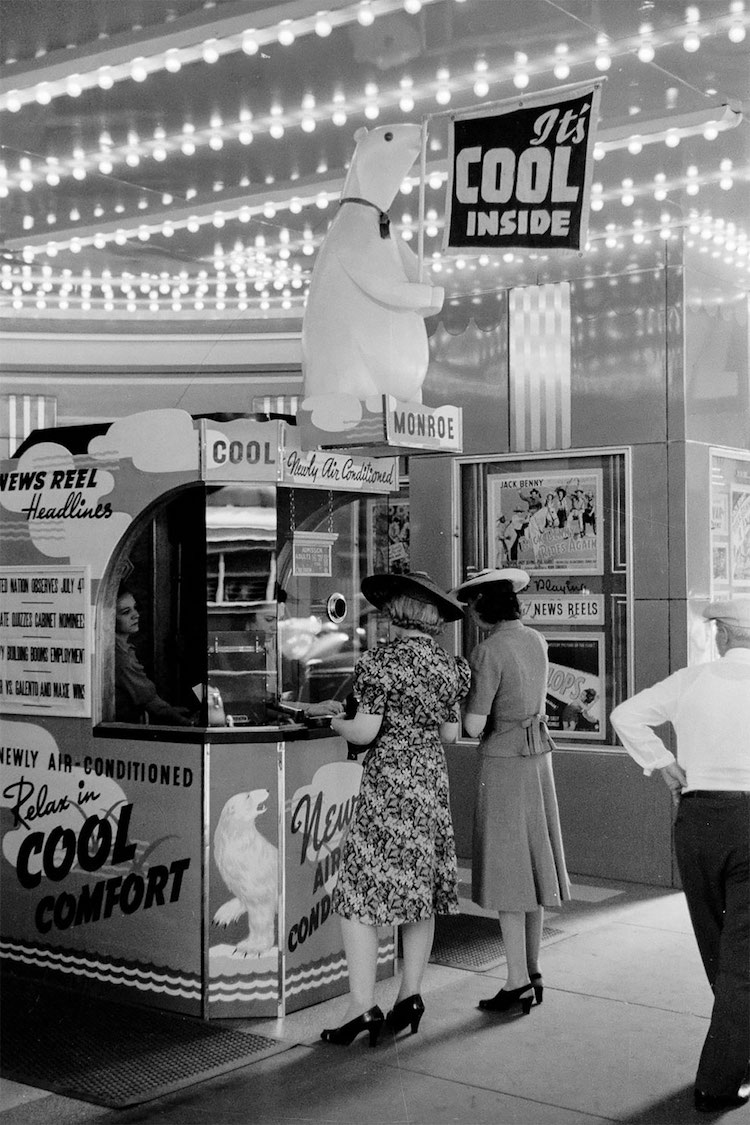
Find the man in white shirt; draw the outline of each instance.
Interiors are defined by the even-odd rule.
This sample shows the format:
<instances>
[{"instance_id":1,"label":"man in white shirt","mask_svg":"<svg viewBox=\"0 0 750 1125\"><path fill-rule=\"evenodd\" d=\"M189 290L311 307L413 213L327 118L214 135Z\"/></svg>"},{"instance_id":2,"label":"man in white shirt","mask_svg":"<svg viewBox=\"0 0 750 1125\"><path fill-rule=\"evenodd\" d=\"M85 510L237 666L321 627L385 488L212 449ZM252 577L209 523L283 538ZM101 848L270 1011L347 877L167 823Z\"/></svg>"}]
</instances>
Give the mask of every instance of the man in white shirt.
<instances>
[{"instance_id":1,"label":"man in white shirt","mask_svg":"<svg viewBox=\"0 0 750 1125\"><path fill-rule=\"evenodd\" d=\"M678 809L675 825L676 856L695 935L714 998L711 1022L699 1063L695 1086L695 1105L698 1110L714 1112L746 1104L750 1096L750 882L748 873L750 829L750 598L711 603L703 615L715 623L715 640L720 659L681 670L616 707L610 719L625 748L648 775L659 768ZM670 721L676 736L676 759L652 728Z\"/></svg>"}]
</instances>

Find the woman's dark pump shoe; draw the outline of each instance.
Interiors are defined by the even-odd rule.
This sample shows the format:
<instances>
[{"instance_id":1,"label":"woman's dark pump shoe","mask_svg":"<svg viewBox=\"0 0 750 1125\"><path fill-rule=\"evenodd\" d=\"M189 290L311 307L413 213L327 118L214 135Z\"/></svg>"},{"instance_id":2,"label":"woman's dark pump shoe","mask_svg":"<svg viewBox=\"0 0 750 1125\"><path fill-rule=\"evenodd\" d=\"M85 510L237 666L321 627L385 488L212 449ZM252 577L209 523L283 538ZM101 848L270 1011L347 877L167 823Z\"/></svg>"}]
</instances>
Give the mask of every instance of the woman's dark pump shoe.
<instances>
[{"instance_id":1,"label":"woman's dark pump shoe","mask_svg":"<svg viewBox=\"0 0 750 1125\"><path fill-rule=\"evenodd\" d=\"M536 1004L539 1005L543 1003L543 980L540 972L530 974L530 980L534 993Z\"/></svg>"},{"instance_id":2,"label":"woman's dark pump shoe","mask_svg":"<svg viewBox=\"0 0 750 1125\"><path fill-rule=\"evenodd\" d=\"M370 1046L375 1047L384 1024L385 1019L381 1009L376 1005L356 1018L335 1029L324 1029L321 1033L321 1039L326 1042L338 1045L350 1045L361 1032L368 1031Z\"/></svg>"},{"instance_id":3,"label":"woman's dark pump shoe","mask_svg":"<svg viewBox=\"0 0 750 1125\"><path fill-rule=\"evenodd\" d=\"M699 1112L716 1113L746 1105L750 1097L744 1093L745 1087L742 1087L738 1093L733 1095L711 1095L697 1088L694 1092L694 1101L695 1107Z\"/></svg>"},{"instance_id":4,"label":"woman's dark pump shoe","mask_svg":"<svg viewBox=\"0 0 750 1125\"><path fill-rule=\"evenodd\" d=\"M502 989L492 998L479 1000L479 1009L488 1011L501 1012L508 1011L519 1004L524 1015L528 1015L532 1006L534 995L531 983L509 991Z\"/></svg>"},{"instance_id":5,"label":"woman's dark pump shoe","mask_svg":"<svg viewBox=\"0 0 750 1125\"><path fill-rule=\"evenodd\" d=\"M386 1018L386 1027L395 1034L402 1030L409 1025L411 1026L411 1035L416 1033L425 1008L422 998L419 994L415 994L396 1003Z\"/></svg>"}]
</instances>

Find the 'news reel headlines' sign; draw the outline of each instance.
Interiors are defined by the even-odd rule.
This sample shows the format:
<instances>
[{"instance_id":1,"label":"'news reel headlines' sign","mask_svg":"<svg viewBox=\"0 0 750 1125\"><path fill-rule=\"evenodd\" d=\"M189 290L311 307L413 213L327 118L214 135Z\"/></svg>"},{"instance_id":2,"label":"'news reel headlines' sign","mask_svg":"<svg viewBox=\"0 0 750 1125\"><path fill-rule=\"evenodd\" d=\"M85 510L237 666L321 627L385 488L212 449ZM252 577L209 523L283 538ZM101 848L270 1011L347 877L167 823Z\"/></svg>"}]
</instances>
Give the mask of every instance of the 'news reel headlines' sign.
<instances>
[{"instance_id":1,"label":"'news reel headlines' sign","mask_svg":"<svg viewBox=\"0 0 750 1125\"><path fill-rule=\"evenodd\" d=\"M443 249L474 247L578 250L585 244L593 159L593 137L598 116L601 82L579 86L565 94L551 91L505 105L451 118L449 172Z\"/></svg>"},{"instance_id":2,"label":"'news reel headlines' sign","mask_svg":"<svg viewBox=\"0 0 750 1125\"><path fill-rule=\"evenodd\" d=\"M90 686L90 620L89 571L87 567L60 566L45 567L4 567L0 569L0 709L6 712L88 717L91 713Z\"/></svg>"}]
</instances>

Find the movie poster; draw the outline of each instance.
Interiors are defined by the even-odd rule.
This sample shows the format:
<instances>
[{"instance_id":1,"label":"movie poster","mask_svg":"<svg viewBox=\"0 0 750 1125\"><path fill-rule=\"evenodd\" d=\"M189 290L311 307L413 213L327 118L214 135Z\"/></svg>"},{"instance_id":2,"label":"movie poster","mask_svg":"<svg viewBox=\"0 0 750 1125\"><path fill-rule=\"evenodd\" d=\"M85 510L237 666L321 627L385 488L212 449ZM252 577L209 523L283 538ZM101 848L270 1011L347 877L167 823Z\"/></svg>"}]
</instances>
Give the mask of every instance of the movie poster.
<instances>
[{"instance_id":1,"label":"movie poster","mask_svg":"<svg viewBox=\"0 0 750 1125\"><path fill-rule=\"evenodd\" d=\"M602 483L601 469L578 472L542 472L532 475L490 475L487 482L488 540L488 565L492 567L519 567L533 574L557 573L570 574L603 574Z\"/></svg>"},{"instance_id":2,"label":"movie poster","mask_svg":"<svg viewBox=\"0 0 750 1125\"><path fill-rule=\"evenodd\" d=\"M733 489L731 493L731 572L732 582L735 586L746 588L750 587L750 489Z\"/></svg>"},{"instance_id":3,"label":"movie poster","mask_svg":"<svg viewBox=\"0 0 750 1125\"><path fill-rule=\"evenodd\" d=\"M385 504L381 501L371 501L369 509L368 542L368 567L370 572L399 574L410 570L410 526L409 501L399 499Z\"/></svg>"},{"instance_id":4,"label":"movie poster","mask_svg":"<svg viewBox=\"0 0 750 1125\"><path fill-rule=\"evenodd\" d=\"M561 737L576 740L589 740L604 741L606 736L605 677L603 662L604 632L584 635L569 633L547 634L549 667L546 706L549 729L555 740Z\"/></svg>"}]
</instances>

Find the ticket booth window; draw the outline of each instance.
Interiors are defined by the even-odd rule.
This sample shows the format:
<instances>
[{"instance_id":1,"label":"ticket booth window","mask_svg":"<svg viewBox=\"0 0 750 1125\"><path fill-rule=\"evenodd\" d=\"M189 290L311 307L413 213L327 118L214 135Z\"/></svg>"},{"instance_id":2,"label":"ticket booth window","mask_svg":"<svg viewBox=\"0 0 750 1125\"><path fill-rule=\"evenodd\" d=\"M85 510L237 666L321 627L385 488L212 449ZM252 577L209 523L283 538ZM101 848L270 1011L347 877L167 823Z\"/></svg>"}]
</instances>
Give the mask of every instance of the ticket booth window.
<instances>
[{"instance_id":1,"label":"ticket booth window","mask_svg":"<svg viewBox=\"0 0 750 1125\"><path fill-rule=\"evenodd\" d=\"M461 523L461 577L469 577L474 569L516 567L530 574L530 584L519 596L524 622L543 633L548 643L549 673L546 707L550 729L558 746L573 745L602 749L616 740L607 719L614 705L627 695L630 681L629 600L629 511L627 451L600 454L498 458L460 463ZM468 622L463 627L463 652L468 655L480 638L477 628Z\"/></svg>"},{"instance_id":2,"label":"ticket booth window","mask_svg":"<svg viewBox=\"0 0 750 1125\"><path fill-rule=\"evenodd\" d=\"M152 723L160 718L135 703L127 705L127 693L117 690L115 653L116 649L118 596L126 594L137 615L137 627L126 635L126 641L146 675L154 685L160 699L194 717L197 724L203 720L203 686L206 680L205 576L206 572L205 488L201 485L180 490L142 514L131 526L111 564L99 597L98 622L100 661L101 719L106 722ZM160 721L169 726L166 714Z\"/></svg>"},{"instance_id":3,"label":"ticket booth window","mask_svg":"<svg viewBox=\"0 0 750 1125\"><path fill-rule=\"evenodd\" d=\"M102 722L173 725L169 715L123 710L122 691L117 691L116 616L118 594L125 589L137 607L138 629L128 642L160 698L187 714L191 725L276 726L294 717L294 707L335 697L343 701L351 690L355 663L361 652L377 642L382 631L360 592L360 580L384 554L387 522L378 516L378 504L386 510L388 500L313 489L287 489L264 483L188 487L143 514L130 528L103 584L99 614L101 709Z\"/></svg>"}]
</instances>

